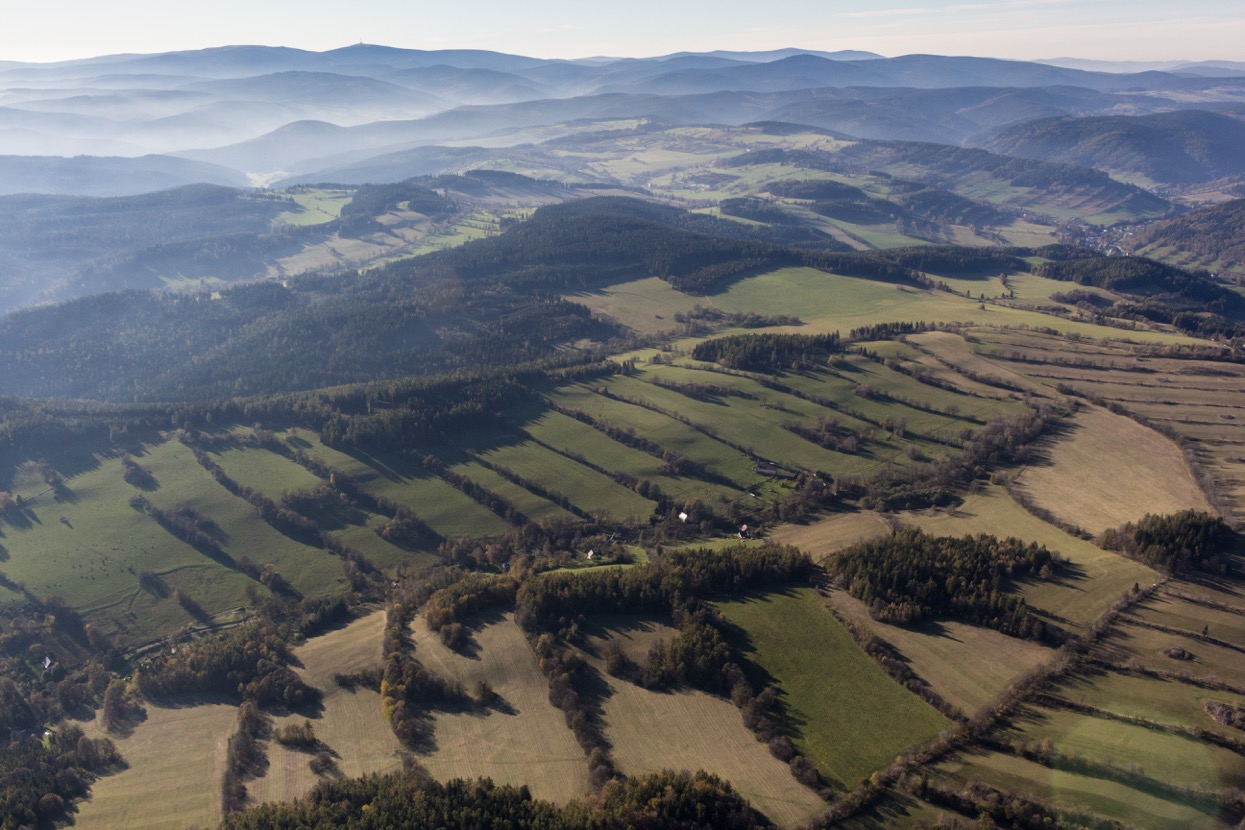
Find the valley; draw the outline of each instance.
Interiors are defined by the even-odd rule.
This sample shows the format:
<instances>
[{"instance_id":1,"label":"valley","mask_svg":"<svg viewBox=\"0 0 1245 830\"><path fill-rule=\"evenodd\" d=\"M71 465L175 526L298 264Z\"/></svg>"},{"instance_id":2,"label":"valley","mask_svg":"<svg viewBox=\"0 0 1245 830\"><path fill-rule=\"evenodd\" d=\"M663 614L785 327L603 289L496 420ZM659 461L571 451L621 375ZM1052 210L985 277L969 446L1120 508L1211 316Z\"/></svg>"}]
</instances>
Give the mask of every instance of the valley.
<instances>
[{"instance_id":1,"label":"valley","mask_svg":"<svg viewBox=\"0 0 1245 830\"><path fill-rule=\"evenodd\" d=\"M173 188L120 192L114 184L0 196L13 220L0 237L0 731L0 828L399 826L455 811L563 827L686 826L825 828L1236 828L1245 816L1245 606L1239 526L1245 511L1241 384L1245 305L1232 278L1236 236L1225 208L1192 209L1207 188L1232 189L1239 81L1211 76L1122 75L980 59L786 56L773 61L700 56L594 65L465 52L452 67L416 51L381 54L363 46L333 53L250 53L265 75L201 77L159 105L122 95L135 111L246 94L275 107L264 130L220 132L213 147L176 147L173 122L143 139L173 162L134 156L116 169L158 168ZM1084 233L1115 239L1133 231L1133 256L1073 245ZM33 114L51 106L32 87L5 100ZM1212 118L1176 103L1192 90L1224 111ZM1105 130L1124 131L1113 154L1093 142ZM1179 133L1181 159L1153 151Z\"/></svg>"}]
</instances>

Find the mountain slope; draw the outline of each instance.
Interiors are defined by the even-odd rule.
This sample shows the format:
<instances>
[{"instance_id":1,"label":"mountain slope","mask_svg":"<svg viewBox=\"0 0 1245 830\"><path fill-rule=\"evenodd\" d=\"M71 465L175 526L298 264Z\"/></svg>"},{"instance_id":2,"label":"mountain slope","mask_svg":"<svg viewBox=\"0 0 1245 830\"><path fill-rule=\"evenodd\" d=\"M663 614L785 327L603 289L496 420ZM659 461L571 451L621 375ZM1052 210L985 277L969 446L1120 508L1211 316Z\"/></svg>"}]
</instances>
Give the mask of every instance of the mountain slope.
<instances>
[{"instance_id":1,"label":"mountain slope","mask_svg":"<svg viewBox=\"0 0 1245 830\"><path fill-rule=\"evenodd\" d=\"M1136 231L1128 242L1129 249L1135 253L1154 257L1192 267L1199 267L1218 272L1227 271L1239 274L1245 272L1245 199L1228 202L1194 211L1185 215L1154 223Z\"/></svg>"},{"instance_id":2,"label":"mountain slope","mask_svg":"<svg viewBox=\"0 0 1245 830\"><path fill-rule=\"evenodd\" d=\"M1223 114L1197 110L1189 110L1140 116L1061 117L1036 121L1011 127L983 144L989 149L1005 154L1078 164L1164 184L1192 184L1245 173L1245 122Z\"/></svg>"}]
</instances>

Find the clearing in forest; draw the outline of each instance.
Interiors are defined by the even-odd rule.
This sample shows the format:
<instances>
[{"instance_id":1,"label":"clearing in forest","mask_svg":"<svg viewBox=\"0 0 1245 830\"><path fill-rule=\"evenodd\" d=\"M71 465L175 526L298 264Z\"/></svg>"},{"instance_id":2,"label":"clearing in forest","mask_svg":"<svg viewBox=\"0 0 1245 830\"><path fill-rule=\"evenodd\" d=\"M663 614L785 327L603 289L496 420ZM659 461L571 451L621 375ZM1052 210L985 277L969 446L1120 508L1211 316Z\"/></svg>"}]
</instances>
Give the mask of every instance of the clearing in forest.
<instances>
[{"instance_id":1,"label":"clearing in forest","mask_svg":"<svg viewBox=\"0 0 1245 830\"><path fill-rule=\"evenodd\" d=\"M796 546L819 562L835 552L854 544L888 534L890 527L879 512L871 511L855 511L834 514L807 524L787 524L776 527L767 534L767 538L774 542Z\"/></svg>"},{"instance_id":2,"label":"clearing in forest","mask_svg":"<svg viewBox=\"0 0 1245 830\"><path fill-rule=\"evenodd\" d=\"M727 700L695 690L653 691L605 674L603 656L610 643L617 643L626 657L638 665L645 665L650 649L662 640L669 642L679 631L664 622L622 614L592 617L583 654L601 674L609 688L603 705L607 730L616 763L625 774L641 775L667 769L705 770L727 780L762 813L781 827L804 823L826 808L825 802L794 778L787 764L777 759L744 725L740 711Z\"/></svg>"},{"instance_id":3,"label":"clearing in forest","mask_svg":"<svg viewBox=\"0 0 1245 830\"><path fill-rule=\"evenodd\" d=\"M321 710L309 717L300 713L275 718L275 729L310 720L315 736L333 757L337 770L347 777L392 771L401 768L401 746L381 710L379 693L361 686L345 690L333 680L334 675L351 673L381 665L381 636L385 621L384 611L375 611L341 628L311 639L294 649L301 679L324 692ZM312 753L288 749L274 740L268 743L269 765L264 777L247 783L248 792L256 802L292 800L305 794L321 780L310 768Z\"/></svg>"}]
</instances>

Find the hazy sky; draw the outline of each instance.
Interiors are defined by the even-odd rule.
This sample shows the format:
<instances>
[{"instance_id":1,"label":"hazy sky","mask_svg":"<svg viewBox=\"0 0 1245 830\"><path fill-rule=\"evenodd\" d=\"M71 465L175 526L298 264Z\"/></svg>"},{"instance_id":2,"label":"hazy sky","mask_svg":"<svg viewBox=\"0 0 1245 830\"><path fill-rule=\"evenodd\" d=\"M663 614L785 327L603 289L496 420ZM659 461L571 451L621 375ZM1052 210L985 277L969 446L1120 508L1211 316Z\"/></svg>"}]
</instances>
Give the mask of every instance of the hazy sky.
<instances>
[{"instance_id":1,"label":"hazy sky","mask_svg":"<svg viewBox=\"0 0 1245 830\"><path fill-rule=\"evenodd\" d=\"M318 51L363 42L418 49L479 48L543 57L650 56L678 51L761 50L792 46L819 50L862 49L890 56L917 52L1019 58L1081 57L1118 60L1245 59L1245 4L1238 0L967 0L631 0L613 5L586 0L437 0L215 0L210 3L171 3L166 0L45 0L27 4L0 31L0 60L48 61L126 52L154 52L236 44L284 45Z\"/></svg>"}]
</instances>

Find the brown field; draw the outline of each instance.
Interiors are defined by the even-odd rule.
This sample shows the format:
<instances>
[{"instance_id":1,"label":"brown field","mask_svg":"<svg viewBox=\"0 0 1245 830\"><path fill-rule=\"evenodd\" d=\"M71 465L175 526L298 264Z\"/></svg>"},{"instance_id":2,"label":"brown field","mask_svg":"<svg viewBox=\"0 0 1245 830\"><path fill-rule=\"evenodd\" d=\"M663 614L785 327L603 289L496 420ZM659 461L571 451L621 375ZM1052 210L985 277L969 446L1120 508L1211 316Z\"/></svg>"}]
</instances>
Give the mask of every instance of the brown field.
<instances>
[{"instance_id":1,"label":"brown field","mask_svg":"<svg viewBox=\"0 0 1245 830\"><path fill-rule=\"evenodd\" d=\"M879 513L872 511L855 512L834 514L807 524L792 524L780 525L768 533L767 538L778 543L793 545L807 553L816 561L821 561L829 555L858 542L874 538L889 533L890 527Z\"/></svg>"},{"instance_id":2,"label":"brown field","mask_svg":"<svg viewBox=\"0 0 1245 830\"><path fill-rule=\"evenodd\" d=\"M601 671L610 691L604 705L608 736L613 744L615 761L624 773L636 775L668 769L706 770L726 779L760 811L780 826L802 824L827 806L811 790L795 781L787 765L776 758L744 727L739 710L727 700L696 691L669 693L648 691L627 681L605 675L599 655L609 641L618 641L627 657L642 664L650 648L660 639L668 640L678 632L665 623L628 616L596 617L584 656Z\"/></svg>"},{"instance_id":3,"label":"brown field","mask_svg":"<svg viewBox=\"0 0 1245 830\"><path fill-rule=\"evenodd\" d=\"M220 822L220 783L224 770L227 741L234 728L237 711L235 705L223 703L199 703L178 707L147 706L147 717L128 737L113 739L129 767L94 783L90 797L81 803L74 826L83 830L130 828L146 830L179 830L194 825L209 827ZM93 725L87 725L88 734L99 734Z\"/></svg>"},{"instance_id":4,"label":"brown field","mask_svg":"<svg viewBox=\"0 0 1245 830\"><path fill-rule=\"evenodd\" d=\"M436 749L418 759L438 779L489 777L499 784L528 785L535 796L563 803L588 792L587 760L560 712L548 702L548 685L523 634L509 615L474 630L479 653L469 659L446 648L420 617L413 626L417 658L432 671L459 682L471 693L478 680L488 682L504 703L497 708L434 713Z\"/></svg>"},{"instance_id":5,"label":"brown field","mask_svg":"<svg viewBox=\"0 0 1245 830\"><path fill-rule=\"evenodd\" d=\"M1052 387L1063 384L1079 393L1105 400L1189 441L1199 466L1212 482L1216 495L1238 513L1245 508L1245 403L1239 394L1245 366L1228 362L1164 356L1141 344L1080 341L1073 346L1068 341L1032 331L1025 332L973 330L982 340L980 348L1014 369Z\"/></svg>"},{"instance_id":6,"label":"brown field","mask_svg":"<svg viewBox=\"0 0 1245 830\"><path fill-rule=\"evenodd\" d=\"M1049 444L1044 462L1027 467L1017 479L1017 484L1037 504L1062 519L1095 534L1140 518L1148 513L1161 514L1177 512L1184 509L1212 510L1177 446L1170 439L1126 417L1093 406L1069 418L1069 433Z\"/></svg>"},{"instance_id":7,"label":"brown field","mask_svg":"<svg viewBox=\"0 0 1245 830\"><path fill-rule=\"evenodd\" d=\"M743 725L739 711L729 701L700 692L659 693L645 690L625 681L608 678L611 694L604 704L609 736L614 745L614 759L623 772L636 775L668 769L704 769L729 781L753 806L780 826L793 826L809 820L825 809L825 802L794 779L787 765L776 758Z\"/></svg>"},{"instance_id":8,"label":"brown field","mask_svg":"<svg viewBox=\"0 0 1245 830\"><path fill-rule=\"evenodd\" d=\"M334 755L338 769L348 778L401 768L401 746L381 711L379 694L366 688L344 690L332 680L334 674L352 672L381 664L381 635L385 619L384 611L375 611L343 627L311 639L294 650L295 657L302 665L298 672L304 681L324 691L323 708L310 719L317 737ZM312 755L290 750L271 740L268 745L269 767L264 777L248 783L248 792L254 802L291 800L308 792L319 780L308 765ZM288 723L301 723L305 717L301 714L275 718L276 729Z\"/></svg>"},{"instance_id":9,"label":"brown field","mask_svg":"<svg viewBox=\"0 0 1245 830\"><path fill-rule=\"evenodd\" d=\"M938 695L970 716L994 699L1019 677L1051 658L1055 654L1052 650L1033 642L1010 637L993 630L953 621L944 621L912 629L872 620L863 604L842 590L831 590L828 604L843 618L870 631L897 649L908 662L911 669L928 683Z\"/></svg>"}]
</instances>

